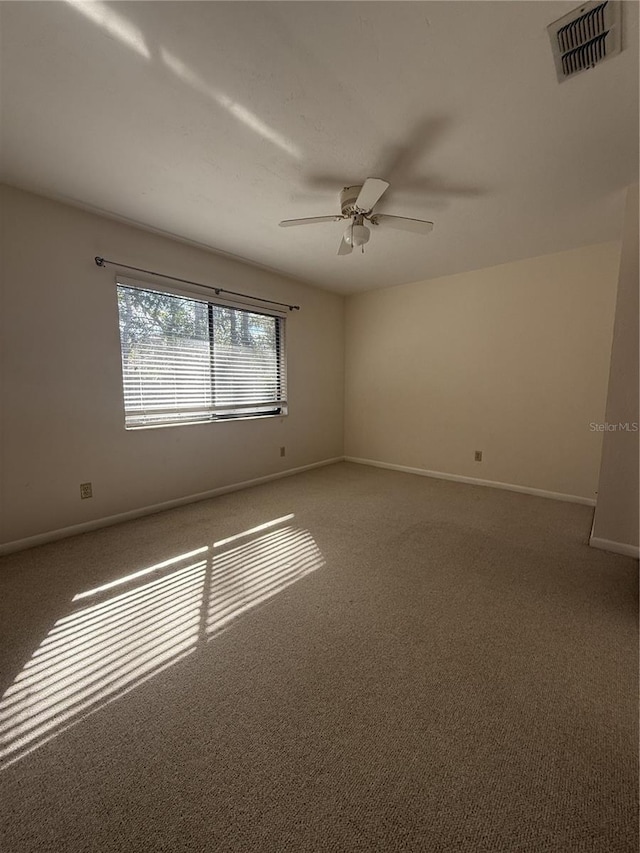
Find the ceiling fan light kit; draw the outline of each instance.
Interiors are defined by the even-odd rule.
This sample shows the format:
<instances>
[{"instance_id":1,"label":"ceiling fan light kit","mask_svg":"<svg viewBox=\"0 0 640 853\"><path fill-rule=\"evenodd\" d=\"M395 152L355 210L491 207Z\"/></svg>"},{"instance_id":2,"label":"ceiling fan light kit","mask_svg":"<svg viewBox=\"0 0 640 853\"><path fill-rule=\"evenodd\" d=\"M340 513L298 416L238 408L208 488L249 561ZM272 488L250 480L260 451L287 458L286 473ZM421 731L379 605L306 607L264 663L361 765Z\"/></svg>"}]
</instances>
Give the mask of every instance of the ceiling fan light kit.
<instances>
[{"instance_id":1,"label":"ceiling fan light kit","mask_svg":"<svg viewBox=\"0 0 640 853\"><path fill-rule=\"evenodd\" d=\"M352 247L363 247L370 239L370 229L364 225L362 216L354 215L353 219L350 225L344 233L344 240Z\"/></svg>"},{"instance_id":2,"label":"ceiling fan light kit","mask_svg":"<svg viewBox=\"0 0 640 853\"><path fill-rule=\"evenodd\" d=\"M374 214L373 209L389 186L388 182L382 179L369 177L363 184L344 187L340 194L341 215L314 217L282 221L278 224L282 227L350 220L350 223L343 235L338 251L338 255L350 254L354 247L360 247L364 253L364 245L369 241L371 232L365 222L375 226L383 225L415 233L428 234L433 228L433 222L386 214Z\"/></svg>"}]
</instances>

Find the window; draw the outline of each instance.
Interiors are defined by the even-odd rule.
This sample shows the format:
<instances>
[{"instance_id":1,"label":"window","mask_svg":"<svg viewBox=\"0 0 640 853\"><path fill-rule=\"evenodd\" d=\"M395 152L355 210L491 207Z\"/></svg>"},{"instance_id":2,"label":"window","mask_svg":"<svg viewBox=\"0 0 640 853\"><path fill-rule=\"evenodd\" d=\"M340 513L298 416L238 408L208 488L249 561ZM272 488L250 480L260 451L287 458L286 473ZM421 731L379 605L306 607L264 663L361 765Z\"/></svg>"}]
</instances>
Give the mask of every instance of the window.
<instances>
[{"instance_id":1,"label":"window","mask_svg":"<svg viewBox=\"0 0 640 853\"><path fill-rule=\"evenodd\" d=\"M286 415L286 377L284 351L284 318L256 311L216 304L194 298L117 283L126 428L133 428L247 417Z\"/></svg>"}]
</instances>

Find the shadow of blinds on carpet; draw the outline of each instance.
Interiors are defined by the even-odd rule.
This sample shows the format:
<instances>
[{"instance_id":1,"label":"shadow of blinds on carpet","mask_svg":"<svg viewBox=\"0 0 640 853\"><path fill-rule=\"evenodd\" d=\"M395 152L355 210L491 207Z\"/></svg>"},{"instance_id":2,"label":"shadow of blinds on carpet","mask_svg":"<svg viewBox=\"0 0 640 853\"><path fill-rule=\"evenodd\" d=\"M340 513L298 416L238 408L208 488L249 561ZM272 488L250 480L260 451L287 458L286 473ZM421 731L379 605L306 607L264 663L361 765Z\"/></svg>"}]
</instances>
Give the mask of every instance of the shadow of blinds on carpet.
<instances>
[{"instance_id":1,"label":"shadow of blinds on carpet","mask_svg":"<svg viewBox=\"0 0 640 853\"><path fill-rule=\"evenodd\" d=\"M200 643L207 642L238 617L324 565L322 554L309 531L289 523L295 517L291 514L136 571L74 596L70 612L59 618L0 700L0 769L5 768L88 716L194 652Z\"/></svg>"}]
</instances>

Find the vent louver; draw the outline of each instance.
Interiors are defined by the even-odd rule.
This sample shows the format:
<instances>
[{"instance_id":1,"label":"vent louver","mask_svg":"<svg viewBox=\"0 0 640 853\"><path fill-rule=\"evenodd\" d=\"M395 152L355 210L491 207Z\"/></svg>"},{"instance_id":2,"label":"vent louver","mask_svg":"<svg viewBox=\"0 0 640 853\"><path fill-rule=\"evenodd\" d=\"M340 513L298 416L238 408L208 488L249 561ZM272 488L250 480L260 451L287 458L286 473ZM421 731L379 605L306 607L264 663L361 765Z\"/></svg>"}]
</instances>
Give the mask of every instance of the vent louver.
<instances>
[{"instance_id":1,"label":"vent louver","mask_svg":"<svg viewBox=\"0 0 640 853\"><path fill-rule=\"evenodd\" d=\"M607 0L600 2L594 0L581 6L556 21L547 28L550 38L559 82L592 67L606 59L621 52L621 28L620 24L621 6L619 0Z\"/></svg>"}]
</instances>

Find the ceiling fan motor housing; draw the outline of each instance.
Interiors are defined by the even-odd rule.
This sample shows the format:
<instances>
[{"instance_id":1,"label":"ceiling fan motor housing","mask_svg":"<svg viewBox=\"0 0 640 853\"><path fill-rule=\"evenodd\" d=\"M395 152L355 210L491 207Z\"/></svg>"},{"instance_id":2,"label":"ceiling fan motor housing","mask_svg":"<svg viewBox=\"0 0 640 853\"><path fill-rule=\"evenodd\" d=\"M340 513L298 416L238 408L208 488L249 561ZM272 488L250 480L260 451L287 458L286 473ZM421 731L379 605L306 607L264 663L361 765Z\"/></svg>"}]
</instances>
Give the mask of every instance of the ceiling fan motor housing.
<instances>
[{"instance_id":1,"label":"ceiling fan motor housing","mask_svg":"<svg viewBox=\"0 0 640 853\"><path fill-rule=\"evenodd\" d=\"M340 202L342 214L345 216L351 216L360 211L356 206L356 202L362 188L362 185L344 187L340 194Z\"/></svg>"}]
</instances>

